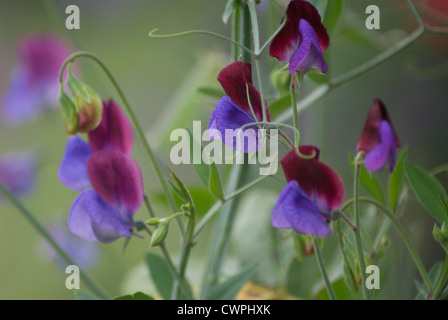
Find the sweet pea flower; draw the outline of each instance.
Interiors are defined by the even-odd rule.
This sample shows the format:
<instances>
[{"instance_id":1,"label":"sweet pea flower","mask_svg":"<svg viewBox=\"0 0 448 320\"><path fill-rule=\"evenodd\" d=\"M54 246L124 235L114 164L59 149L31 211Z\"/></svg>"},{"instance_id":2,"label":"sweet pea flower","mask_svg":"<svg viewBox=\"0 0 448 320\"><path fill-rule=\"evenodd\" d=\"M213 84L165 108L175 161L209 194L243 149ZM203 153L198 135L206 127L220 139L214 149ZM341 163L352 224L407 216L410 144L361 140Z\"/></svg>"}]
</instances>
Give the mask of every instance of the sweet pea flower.
<instances>
[{"instance_id":1,"label":"sweet pea flower","mask_svg":"<svg viewBox=\"0 0 448 320\"><path fill-rule=\"evenodd\" d=\"M218 80L221 84L226 94L217 104L211 116L208 127L210 139L220 138L228 147L244 152L254 152L259 148L258 125L249 126L241 130L243 134L249 136L248 143L244 143L242 149L236 136L226 137L226 129L231 130L236 130L247 124L264 120L260 92L252 85L251 63L243 62L238 61L230 64L221 71L218 76ZM265 102L267 121L270 121L269 111Z\"/></svg>"},{"instance_id":2,"label":"sweet pea flower","mask_svg":"<svg viewBox=\"0 0 448 320\"><path fill-rule=\"evenodd\" d=\"M29 152L12 152L0 156L0 181L10 191L17 196L23 196L29 194L34 187L36 178L36 163L34 155Z\"/></svg>"},{"instance_id":3,"label":"sweet pea flower","mask_svg":"<svg viewBox=\"0 0 448 320\"><path fill-rule=\"evenodd\" d=\"M103 102L103 109L101 122L96 129L88 133L89 144L83 140L78 136L69 137L64 156L59 169L59 180L68 188L75 191L80 191L90 186L90 180L87 173L87 162L92 153L101 150L116 150L129 156L132 152L133 140L132 127L129 121L115 101L111 100L107 102Z\"/></svg>"},{"instance_id":4,"label":"sweet pea flower","mask_svg":"<svg viewBox=\"0 0 448 320\"><path fill-rule=\"evenodd\" d=\"M58 78L60 68L63 62L70 54L70 50L63 40L56 36L52 35L37 35L25 37L19 44L18 53L20 64L12 71L9 87L6 92L2 102L3 108L3 119L12 124L19 124L37 117L41 112L47 108L57 107L59 87Z\"/></svg>"},{"instance_id":5,"label":"sweet pea flower","mask_svg":"<svg viewBox=\"0 0 448 320\"><path fill-rule=\"evenodd\" d=\"M397 136L387 111L383 103L379 99L375 99L370 111L361 136L356 149L357 153L361 152L361 151L365 153L364 160L365 167L370 171L380 171L385 165L388 161L390 172L393 172L396 162L396 149L400 147L400 143Z\"/></svg>"},{"instance_id":6,"label":"sweet pea flower","mask_svg":"<svg viewBox=\"0 0 448 320\"><path fill-rule=\"evenodd\" d=\"M287 19L285 24L279 33L275 36L270 45L270 56L277 58L280 61L289 62L289 72L291 75L298 71L303 74L306 74L310 68L316 69L323 73L328 72L328 67L324 57L323 52L329 47L329 37L326 29L321 22L321 18L317 10L313 5L306 1L300 0L292 0L289 4L286 11Z\"/></svg>"},{"instance_id":7,"label":"sweet pea flower","mask_svg":"<svg viewBox=\"0 0 448 320\"><path fill-rule=\"evenodd\" d=\"M271 223L275 228L291 229L301 234L312 234L322 237L328 236L332 233L328 225L330 218L330 212L338 209L343 203L345 196L345 191L343 183L339 175L327 165L319 161L319 149L313 146L299 146L300 153L308 156L314 154L316 155L311 159L304 159L297 154L296 150L292 150L284 156L281 162L288 184L283 190L274 208Z\"/></svg>"},{"instance_id":8,"label":"sweet pea flower","mask_svg":"<svg viewBox=\"0 0 448 320\"><path fill-rule=\"evenodd\" d=\"M105 243L113 242L120 237L131 238L134 225L133 217L142 204L144 196L142 178L138 164L131 158L120 152L113 150L101 150L92 154L87 161L87 173L93 189L87 189L80 193L72 205L68 219L69 228L71 232L90 241L99 241Z\"/></svg>"},{"instance_id":9,"label":"sweet pea flower","mask_svg":"<svg viewBox=\"0 0 448 320\"><path fill-rule=\"evenodd\" d=\"M143 186L141 173L138 164L128 156L132 150L132 128L128 120L116 103L112 101L105 103L100 125L88 134L89 144L77 136L70 137L59 170L59 178L62 183L69 188L76 191L82 191L75 200L69 214L69 228L71 232L90 241L111 242L121 236L129 238L134 225L133 216L140 207L143 200ZM94 189L87 189L90 185Z\"/></svg>"}]
</instances>

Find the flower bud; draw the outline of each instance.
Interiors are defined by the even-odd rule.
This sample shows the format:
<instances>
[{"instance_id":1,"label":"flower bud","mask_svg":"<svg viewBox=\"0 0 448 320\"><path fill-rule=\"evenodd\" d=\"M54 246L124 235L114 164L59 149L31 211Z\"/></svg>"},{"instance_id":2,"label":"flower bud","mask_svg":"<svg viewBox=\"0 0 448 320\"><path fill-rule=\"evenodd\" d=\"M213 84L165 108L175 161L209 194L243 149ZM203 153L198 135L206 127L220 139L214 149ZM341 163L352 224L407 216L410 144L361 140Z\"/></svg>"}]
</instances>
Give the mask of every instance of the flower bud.
<instances>
[{"instance_id":1,"label":"flower bud","mask_svg":"<svg viewBox=\"0 0 448 320\"><path fill-rule=\"evenodd\" d=\"M67 83L72 92L74 98L76 110L78 117L78 131L84 133L94 130L100 124L102 117L103 108L103 104L101 100L95 92L91 88L81 81L76 78L72 75L69 75L67 79Z\"/></svg>"},{"instance_id":2,"label":"flower bud","mask_svg":"<svg viewBox=\"0 0 448 320\"><path fill-rule=\"evenodd\" d=\"M448 226L446 222L443 222L442 226L440 229L435 223L433 230L433 235L436 241L438 241L446 252L448 253Z\"/></svg>"},{"instance_id":3,"label":"flower bud","mask_svg":"<svg viewBox=\"0 0 448 320\"><path fill-rule=\"evenodd\" d=\"M158 225L160 223L160 219L158 218L152 218L147 221L146 222L147 225Z\"/></svg>"},{"instance_id":4,"label":"flower bud","mask_svg":"<svg viewBox=\"0 0 448 320\"><path fill-rule=\"evenodd\" d=\"M78 130L78 117L76 112L76 108L73 102L72 101L63 90L61 90L59 96L59 102L61 106L62 110L63 117L65 122L67 134L72 135L76 134Z\"/></svg>"},{"instance_id":5,"label":"flower bud","mask_svg":"<svg viewBox=\"0 0 448 320\"><path fill-rule=\"evenodd\" d=\"M164 241L168 233L169 222L165 222L160 224L153 234L150 245L152 247L158 246L160 244Z\"/></svg>"}]
</instances>

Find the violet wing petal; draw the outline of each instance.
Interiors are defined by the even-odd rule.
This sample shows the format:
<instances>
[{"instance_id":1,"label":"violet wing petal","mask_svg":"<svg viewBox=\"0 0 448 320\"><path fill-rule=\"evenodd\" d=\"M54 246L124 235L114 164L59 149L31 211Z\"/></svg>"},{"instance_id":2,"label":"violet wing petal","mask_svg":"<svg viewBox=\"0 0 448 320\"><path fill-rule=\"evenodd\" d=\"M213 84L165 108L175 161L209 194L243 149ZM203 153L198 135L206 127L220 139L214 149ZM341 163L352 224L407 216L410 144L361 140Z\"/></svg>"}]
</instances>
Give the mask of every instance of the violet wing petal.
<instances>
[{"instance_id":1,"label":"violet wing petal","mask_svg":"<svg viewBox=\"0 0 448 320\"><path fill-rule=\"evenodd\" d=\"M244 125L255 122L254 117L250 115L241 108L229 97L225 96L217 104L211 116L208 127L209 139L221 139L228 147L244 152L253 152L258 150L258 128L256 125L247 127L241 131L240 128ZM238 139L238 132L240 132L240 139Z\"/></svg>"},{"instance_id":2,"label":"violet wing petal","mask_svg":"<svg viewBox=\"0 0 448 320\"><path fill-rule=\"evenodd\" d=\"M380 137L380 143L374 148L370 151L366 153L365 158L364 164L366 168L370 171L377 171L382 169L390 156L390 152L395 148L395 135L393 129L387 121L383 120L380 125L379 129Z\"/></svg>"},{"instance_id":3,"label":"violet wing petal","mask_svg":"<svg viewBox=\"0 0 448 320\"><path fill-rule=\"evenodd\" d=\"M115 208L111 207L108 203L103 200L96 191L90 189L85 191L84 190L85 195L84 202L86 210L93 222L92 225L92 230L99 241L107 243L115 240L120 236L131 238L131 230L133 226L133 221L124 221Z\"/></svg>"},{"instance_id":4,"label":"violet wing petal","mask_svg":"<svg viewBox=\"0 0 448 320\"><path fill-rule=\"evenodd\" d=\"M319 41L315 32L312 27L306 20L302 19L299 24L299 31L301 35L301 43L292 55L289 64L289 71L292 75L295 71L299 70L302 74L306 74L310 68L315 68L325 74L328 70L328 66L326 62L322 51L319 46Z\"/></svg>"},{"instance_id":5,"label":"violet wing petal","mask_svg":"<svg viewBox=\"0 0 448 320\"><path fill-rule=\"evenodd\" d=\"M91 185L87 170L87 162L92 153L88 144L78 136L73 136L68 139L65 152L59 169L58 176L59 180L67 187L75 191L80 191Z\"/></svg>"},{"instance_id":6,"label":"violet wing petal","mask_svg":"<svg viewBox=\"0 0 448 320\"><path fill-rule=\"evenodd\" d=\"M85 204L85 198L89 190L86 190L79 194L73 203L69 213L68 220L68 225L69 229L72 233L85 239L91 241L98 241L98 239L93 231L92 226L92 220L86 209Z\"/></svg>"},{"instance_id":7,"label":"violet wing petal","mask_svg":"<svg viewBox=\"0 0 448 320\"><path fill-rule=\"evenodd\" d=\"M316 204L312 201L310 199L300 187L296 181L291 181L287 187L291 188L287 195L283 201L283 208L285 217L295 231L302 234L313 234L320 237L330 236L331 230L327 224L330 219L328 215L321 212Z\"/></svg>"}]
</instances>

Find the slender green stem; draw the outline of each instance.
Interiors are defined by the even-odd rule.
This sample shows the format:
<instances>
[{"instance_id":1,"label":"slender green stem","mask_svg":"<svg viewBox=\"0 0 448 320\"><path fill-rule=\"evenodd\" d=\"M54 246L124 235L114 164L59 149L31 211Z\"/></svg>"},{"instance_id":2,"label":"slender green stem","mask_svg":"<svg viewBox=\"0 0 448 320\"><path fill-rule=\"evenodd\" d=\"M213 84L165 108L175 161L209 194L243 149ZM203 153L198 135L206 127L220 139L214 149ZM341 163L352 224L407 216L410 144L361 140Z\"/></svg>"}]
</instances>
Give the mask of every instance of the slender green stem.
<instances>
[{"instance_id":1,"label":"slender green stem","mask_svg":"<svg viewBox=\"0 0 448 320\"><path fill-rule=\"evenodd\" d=\"M327 94L332 90L349 82L374 69L398 54L408 47L421 37L424 33L425 29L420 27L407 37L387 50L381 53L374 58L360 66L334 79L327 84L321 85L312 92L297 105L297 112L302 112L312 105ZM276 121L285 122L289 120L293 115L293 111L289 110L281 114L276 119Z\"/></svg>"},{"instance_id":2,"label":"slender green stem","mask_svg":"<svg viewBox=\"0 0 448 320\"><path fill-rule=\"evenodd\" d=\"M103 70L115 88L121 99L140 140L145 151L149 157L150 163L154 170L161 184L168 202L173 212L177 212L177 207L167 181L163 175L159 165L155 156L146 138L143 130L135 114L121 88L109 69L103 61L95 55L89 52L82 51L78 51L68 57L63 64L60 71L59 81L62 85L63 81L63 74L66 66L74 61L78 58L83 57L89 58L96 62ZM182 234L185 232L181 221L178 219L179 228Z\"/></svg>"},{"instance_id":3,"label":"slender green stem","mask_svg":"<svg viewBox=\"0 0 448 320\"><path fill-rule=\"evenodd\" d=\"M256 7L255 0L249 0L247 4L249 9L252 28L252 34L253 38L254 48L255 55L259 56L260 47L259 32L259 28L256 10Z\"/></svg>"},{"instance_id":4,"label":"slender green stem","mask_svg":"<svg viewBox=\"0 0 448 320\"><path fill-rule=\"evenodd\" d=\"M234 42L232 42L233 61L238 61L240 54L239 46L240 40L240 12L241 4L240 0L236 0L233 18L232 33L232 37Z\"/></svg>"},{"instance_id":5,"label":"slender green stem","mask_svg":"<svg viewBox=\"0 0 448 320\"><path fill-rule=\"evenodd\" d=\"M22 202L15 197L13 193L8 190L6 186L4 186L0 181L0 191L20 212L23 216L37 231L51 246L57 253L67 264L72 265L77 265L66 252L59 245L55 240L45 228L35 217L22 203ZM80 276L93 293L102 299L108 300L109 298L107 294L80 268Z\"/></svg>"},{"instance_id":6,"label":"slender green stem","mask_svg":"<svg viewBox=\"0 0 448 320\"><path fill-rule=\"evenodd\" d=\"M294 127L296 128L295 133L295 147L297 148L299 147L300 133L299 128L299 124L297 108L296 86L296 78L295 73L291 76L290 91L291 101L293 113L293 119Z\"/></svg>"},{"instance_id":7,"label":"slender green stem","mask_svg":"<svg viewBox=\"0 0 448 320\"><path fill-rule=\"evenodd\" d=\"M337 300L334 290L330 281L327 273L325 264L322 253L320 249L319 243L316 237L313 234L312 238L314 249L321 274L324 280L325 285L330 299L333 300Z\"/></svg>"},{"instance_id":8,"label":"slender green stem","mask_svg":"<svg viewBox=\"0 0 448 320\"><path fill-rule=\"evenodd\" d=\"M226 201L230 200L239 195L243 192L251 188L268 177L270 175L265 175L257 178L252 181L244 186L232 192L225 197L224 201Z\"/></svg>"},{"instance_id":9,"label":"slender green stem","mask_svg":"<svg viewBox=\"0 0 448 320\"><path fill-rule=\"evenodd\" d=\"M362 245L361 232L360 216L359 207L359 193L360 173L360 169L358 165L355 165L354 184L354 204L355 224L356 230L354 231L355 233L358 257L362 282L363 291L365 296L365 299L369 300L371 299L369 290L367 289L366 282L366 267L364 257L364 253Z\"/></svg>"},{"instance_id":10,"label":"slender green stem","mask_svg":"<svg viewBox=\"0 0 448 320\"><path fill-rule=\"evenodd\" d=\"M428 275L420 258L416 252L403 228L391 210L381 203L373 199L368 198L364 197L358 197L358 202L370 203L380 209L391 221L404 242L424 282L429 292L431 289L432 285ZM354 203L354 199L349 199L351 200L346 201L344 205L339 209L342 211L346 209L346 208Z\"/></svg>"},{"instance_id":11,"label":"slender green stem","mask_svg":"<svg viewBox=\"0 0 448 320\"><path fill-rule=\"evenodd\" d=\"M442 292L444 288L447 283L448 275L448 255L445 260L441 270L435 283L434 286L433 290L431 292L432 294L431 299L435 300L439 299L440 295Z\"/></svg>"},{"instance_id":12,"label":"slender green stem","mask_svg":"<svg viewBox=\"0 0 448 320\"><path fill-rule=\"evenodd\" d=\"M169 269L174 279L175 279L180 283L180 287L182 291L187 299L194 299L191 295L187 285L179 275L168 251L164 242L163 242L158 246L161 250L165 260L169 267ZM150 203L149 199L145 194L144 198L144 202L147 209L151 217L155 219L156 215ZM151 233L149 229L147 227L146 231L151 235Z\"/></svg>"},{"instance_id":13,"label":"slender green stem","mask_svg":"<svg viewBox=\"0 0 448 320\"><path fill-rule=\"evenodd\" d=\"M238 42L235 41L223 35L217 33L204 30L192 30L176 33L170 34L158 35L154 34L154 33L159 30L156 28L149 32L148 36L152 38L158 38L160 39L165 38L169 38L180 37L189 35L202 34L207 35L224 40L228 41L235 45L239 47L251 55L252 55L256 54L254 52Z\"/></svg>"},{"instance_id":14,"label":"slender green stem","mask_svg":"<svg viewBox=\"0 0 448 320\"><path fill-rule=\"evenodd\" d=\"M195 231L194 238L195 239L197 238L199 234L206 225L214 216L219 210L223 205L225 202L221 200L218 200L207 212L204 216L198 223Z\"/></svg>"}]
</instances>

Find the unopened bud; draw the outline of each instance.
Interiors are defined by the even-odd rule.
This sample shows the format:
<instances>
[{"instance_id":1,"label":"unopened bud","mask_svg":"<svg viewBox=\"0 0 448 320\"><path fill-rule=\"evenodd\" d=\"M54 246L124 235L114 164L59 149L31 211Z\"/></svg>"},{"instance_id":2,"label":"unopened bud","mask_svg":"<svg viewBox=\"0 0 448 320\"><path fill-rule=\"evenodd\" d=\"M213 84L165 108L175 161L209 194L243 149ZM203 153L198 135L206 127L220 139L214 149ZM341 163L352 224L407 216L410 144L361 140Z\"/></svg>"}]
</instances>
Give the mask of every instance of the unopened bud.
<instances>
[{"instance_id":1,"label":"unopened bud","mask_svg":"<svg viewBox=\"0 0 448 320\"><path fill-rule=\"evenodd\" d=\"M168 233L169 222L165 222L160 224L153 234L150 245L152 247L158 246L160 244L164 241Z\"/></svg>"},{"instance_id":2,"label":"unopened bud","mask_svg":"<svg viewBox=\"0 0 448 320\"><path fill-rule=\"evenodd\" d=\"M152 218L147 221L146 222L147 225L158 225L160 223L160 219L158 218Z\"/></svg>"},{"instance_id":3,"label":"unopened bud","mask_svg":"<svg viewBox=\"0 0 448 320\"><path fill-rule=\"evenodd\" d=\"M76 134L78 130L78 118L75 105L65 92L61 89L59 96L59 102L61 106L63 116L66 127L67 134L72 135Z\"/></svg>"}]
</instances>

